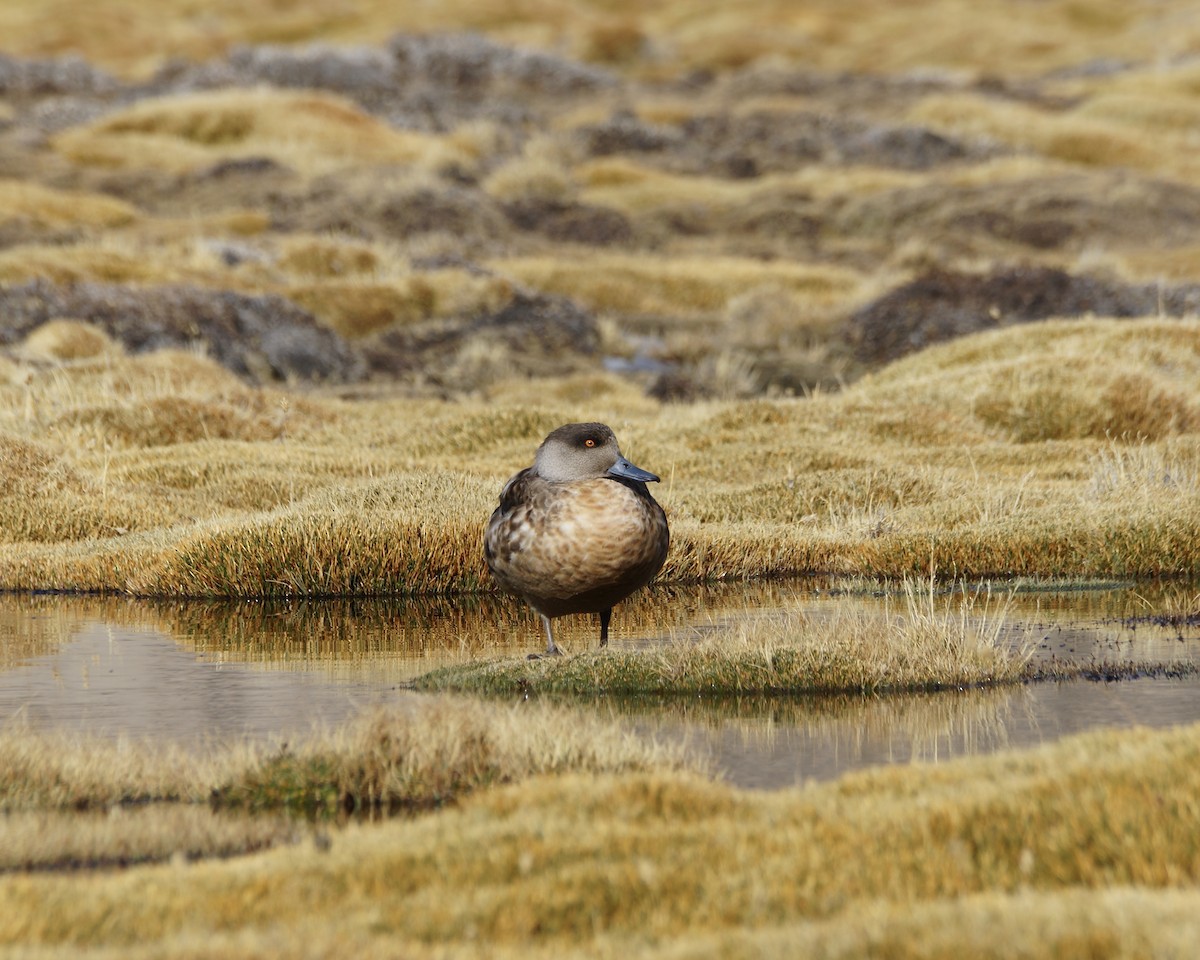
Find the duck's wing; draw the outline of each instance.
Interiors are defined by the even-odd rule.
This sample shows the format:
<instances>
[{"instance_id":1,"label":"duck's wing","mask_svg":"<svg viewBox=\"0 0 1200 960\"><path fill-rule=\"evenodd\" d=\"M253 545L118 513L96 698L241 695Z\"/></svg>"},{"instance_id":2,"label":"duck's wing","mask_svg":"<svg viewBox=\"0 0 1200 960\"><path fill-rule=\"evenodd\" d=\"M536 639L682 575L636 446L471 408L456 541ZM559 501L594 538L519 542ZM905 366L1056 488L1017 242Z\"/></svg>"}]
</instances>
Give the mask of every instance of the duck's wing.
<instances>
[{"instance_id":1,"label":"duck's wing","mask_svg":"<svg viewBox=\"0 0 1200 960\"><path fill-rule=\"evenodd\" d=\"M532 502L536 499L536 486L544 484L531 467L524 469L508 480L501 492L499 504L493 512L485 529L484 540L484 555L490 570L507 589L514 589L508 582L504 568L511 560L514 553L519 552L527 536Z\"/></svg>"},{"instance_id":2,"label":"duck's wing","mask_svg":"<svg viewBox=\"0 0 1200 960\"><path fill-rule=\"evenodd\" d=\"M529 503L532 497L532 488L536 480L533 467L527 467L520 471L508 480L501 492L496 513L503 515L511 513L515 508Z\"/></svg>"}]
</instances>

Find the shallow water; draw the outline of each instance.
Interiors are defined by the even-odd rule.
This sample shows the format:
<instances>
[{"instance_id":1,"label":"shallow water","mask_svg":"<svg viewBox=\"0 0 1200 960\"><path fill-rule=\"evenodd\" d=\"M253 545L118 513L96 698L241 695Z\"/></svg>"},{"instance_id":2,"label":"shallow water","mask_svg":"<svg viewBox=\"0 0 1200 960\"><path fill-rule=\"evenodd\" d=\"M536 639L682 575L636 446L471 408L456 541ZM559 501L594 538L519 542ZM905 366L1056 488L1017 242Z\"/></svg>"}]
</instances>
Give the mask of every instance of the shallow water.
<instances>
[{"instance_id":1,"label":"shallow water","mask_svg":"<svg viewBox=\"0 0 1200 960\"><path fill-rule=\"evenodd\" d=\"M81 597L0 595L0 722L192 743L239 737L290 739L342 721L372 703L399 703L419 710L423 696L398 688L402 681L444 663L537 650L543 642L537 622L516 603L489 597L431 601L332 601L292 603L174 603ZM879 697L595 700L581 705L665 740L683 739L735 783L753 787L776 787L874 765L949 758L1044 742L1090 727L1175 724L1200 721L1200 679L1036 684L1012 688ZM1136 618L1163 609L1162 591L1187 593L1184 587L1144 585L1016 594L1006 616L1013 642L1031 642L1038 657L1118 661L1200 661L1200 627L1158 626ZM848 603L894 614L896 601L830 590L830 583L805 582L659 589L616 612L614 646L644 646L787 607L821 617ZM563 620L560 639L569 650L595 643L593 618Z\"/></svg>"}]
</instances>

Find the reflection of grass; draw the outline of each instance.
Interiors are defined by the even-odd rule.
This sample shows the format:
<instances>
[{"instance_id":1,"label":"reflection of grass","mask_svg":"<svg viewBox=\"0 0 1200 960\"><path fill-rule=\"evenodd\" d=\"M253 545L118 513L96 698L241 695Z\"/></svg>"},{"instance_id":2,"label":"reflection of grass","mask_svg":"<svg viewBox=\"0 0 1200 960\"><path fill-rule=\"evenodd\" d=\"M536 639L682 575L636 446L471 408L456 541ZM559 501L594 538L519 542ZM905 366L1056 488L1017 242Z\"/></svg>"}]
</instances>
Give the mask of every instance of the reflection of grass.
<instances>
[{"instance_id":1,"label":"reflection of grass","mask_svg":"<svg viewBox=\"0 0 1200 960\"><path fill-rule=\"evenodd\" d=\"M1185 585L1169 584L1157 592L1157 596L1145 596L1139 593L1136 598L1143 612L1133 619L1145 619L1159 624L1176 625L1200 622L1200 591L1195 584Z\"/></svg>"},{"instance_id":2,"label":"reflection of grass","mask_svg":"<svg viewBox=\"0 0 1200 960\"><path fill-rule=\"evenodd\" d=\"M648 744L612 727L547 704L514 707L447 699L423 703L419 709L380 710L337 732L315 733L299 745L274 749L247 744L195 753L178 748L159 748L40 734L18 727L0 731L0 809L102 809L112 805L212 801L224 806L334 813L341 810L418 808L449 803L482 786L511 782L540 774L579 771L596 773L674 769L685 765L676 752Z\"/></svg>"},{"instance_id":3,"label":"reflection of grass","mask_svg":"<svg viewBox=\"0 0 1200 960\"><path fill-rule=\"evenodd\" d=\"M956 610L935 600L931 581L926 590L906 581L906 608L880 616L857 608L840 607L828 618L812 618L787 610L779 616L753 619L695 642L676 642L660 648L635 652L606 651L538 660L495 660L447 666L415 679L415 689L492 693L650 694L655 693L709 695L859 692L921 690L1015 682L1021 677L1026 653L1014 654L1004 638L1006 608L962 594Z\"/></svg>"},{"instance_id":4,"label":"reflection of grass","mask_svg":"<svg viewBox=\"0 0 1200 960\"><path fill-rule=\"evenodd\" d=\"M712 741L728 744L721 751L736 764L739 746L751 756L786 753L798 779L822 778L835 771L840 776L849 765L877 762L879 757L942 760L1000 749L1008 745L1008 723L1032 702L1027 686L1020 685L886 695L710 696L651 695L620 697L607 696L562 698L600 716L635 722L639 728L659 738L685 737L704 755L707 737L693 738L693 730L705 730L717 735ZM753 760L747 772L753 777L760 770ZM838 758L832 766L825 757ZM810 756L819 766L809 767Z\"/></svg>"},{"instance_id":5,"label":"reflection of grass","mask_svg":"<svg viewBox=\"0 0 1200 960\"><path fill-rule=\"evenodd\" d=\"M792 956L796 942L819 947L811 956L845 956L833 944L863 944L862 953L892 944L910 956L913 941L940 947L919 957L975 955L981 942L994 945L984 956L1008 956L1013 937L1030 945L1029 956L1055 956L1066 943L1166 945L1178 942L1174 919L1195 933L1198 844L1193 811L1200 780L1200 727L1160 731L1106 731L1068 739L1037 750L932 766L894 767L851 775L833 783L777 793L749 793L676 773L540 778L477 795L457 811L345 830L322 849L307 844L228 864L198 864L186 870L135 869L111 875L0 878L0 943L30 945L174 951L203 937L206 948L239 957L269 949L286 953L402 950L422 956L436 945L462 956L608 954L728 956L730 943ZM1030 915L1038 917L1037 937L1025 931Z\"/></svg>"}]
</instances>

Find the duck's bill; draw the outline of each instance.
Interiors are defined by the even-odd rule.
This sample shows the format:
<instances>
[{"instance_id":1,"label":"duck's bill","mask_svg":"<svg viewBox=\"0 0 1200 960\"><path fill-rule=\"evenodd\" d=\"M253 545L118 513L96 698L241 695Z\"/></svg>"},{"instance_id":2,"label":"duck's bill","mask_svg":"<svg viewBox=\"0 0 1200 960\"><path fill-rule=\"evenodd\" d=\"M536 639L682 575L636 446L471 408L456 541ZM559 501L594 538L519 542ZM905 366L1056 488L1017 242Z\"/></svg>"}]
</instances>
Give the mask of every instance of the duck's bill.
<instances>
[{"instance_id":1,"label":"duck's bill","mask_svg":"<svg viewBox=\"0 0 1200 960\"><path fill-rule=\"evenodd\" d=\"M656 475L634 465L621 456L607 472L610 476L644 482L659 482L660 478Z\"/></svg>"}]
</instances>

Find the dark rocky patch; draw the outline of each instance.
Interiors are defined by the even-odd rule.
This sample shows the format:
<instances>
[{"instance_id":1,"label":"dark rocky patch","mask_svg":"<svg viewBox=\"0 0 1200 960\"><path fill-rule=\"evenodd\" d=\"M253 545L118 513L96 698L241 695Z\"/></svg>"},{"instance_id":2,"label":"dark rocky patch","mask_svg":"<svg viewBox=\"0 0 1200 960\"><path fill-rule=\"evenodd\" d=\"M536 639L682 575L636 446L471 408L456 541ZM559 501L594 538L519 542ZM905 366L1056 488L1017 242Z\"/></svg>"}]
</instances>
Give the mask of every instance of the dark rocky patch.
<instances>
[{"instance_id":1,"label":"dark rocky patch","mask_svg":"<svg viewBox=\"0 0 1200 960\"><path fill-rule=\"evenodd\" d=\"M720 113L692 117L676 128L658 128L619 116L605 125L581 128L576 135L594 156L623 151L655 155L657 163L677 172L743 178L793 170L807 164L863 164L920 170L951 162L988 157L1000 152L993 146L955 141L920 127L883 123L856 116L834 114L823 111L762 111L744 114Z\"/></svg>"},{"instance_id":2,"label":"dark rocky patch","mask_svg":"<svg viewBox=\"0 0 1200 960\"><path fill-rule=\"evenodd\" d=\"M683 135L681 131L672 127L647 123L637 118L631 111L621 110L613 114L608 120L601 123L581 126L572 131L572 135L588 156L605 156L628 153L654 153L682 147Z\"/></svg>"},{"instance_id":3,"label":"dark rocky patch","mask_svg":"<svg viewBox=\"0 0 1200 960\"><path fill-rule=\"evenodd\" d=\"M936 269L892 291L852 314L845 324L845 336L860 360L875 363L887 362L931 344L991 328L1051 318L1091 315L1111 317L1135 317L1162 313L1176 317L1200 311L1200 285L1163 288L1153 284L1129 285L1044 267L1018 266L978 275Z\"/></svg>"},{"instance_id":4,"label":"dark rocky patch","mask_svg":"<svg viewBox=\"0 0 1200 960\"><path fill-rule=\"evenodd\" d=\"M535 199L522 199L506 205L505 212L512 223L520 229L538 232L553 240L599 246L631 243L633 239L633 230L627 218L616 210L572 202Z\"/></svg>"},{"instance_id":5,"label":"dark rocky patch","mask_svg":"<svg viewBox=\"0 0 1200 960\"><path fill-rule=\"evenodd\" d=\"M539 99L553 100L615 87L618 81L607 71L538 51L513 48L474 34L396 35L385 48L358 47L257 45L234 48L226 58L197 65L174 63L163 69L139 93L145 95L268 84L284 88L327 90L350 98L364 108L398 127L443 132L468 119L487 118L518 128L536 119Z\"/></svg>"},{"instance_id":6,"label":"dark rocky patch","mask_svg":"<svg viewBox=\"0 0 1200 960\"><path fill-rule=\"evenodd\" d=\"M277 194L272 210L273 220L282 229L316 232L331 231L365 239L399 239L430 232L448 233L462 238L464 248L507 237L512 232L508 220L495 202L480 190L452 185L423 186L401 191L390 190L374 191L335 178L319 181L303 194Z\"/></svg>"},{"instance_id":7,"label":"dark rocky patch","mask_svg":"<svg viewBox=\"0 0 1200 960\"><path fill-rule=\"evenodd\" d=\"M110 74L89 64L78 56L68 56L49 59L25 59L0 54L0 96L19 98L34 96L93 94L107 94L119 88L119 82Z\"/></svg>"},{"instance_id":8,"label":"dark rocky patch","mask_svg":"<svg viewBox=\"0 0 1200 960\"><path fill-rule=\"evenodd\" d=\"M0 289L0 314L6 321L0 328L0 343L14 343L45 321L59 317L70 317L94 323L134 353L202 344L209 355L229 369L251 381L318 381L345 382L361 379L365 372L360 356L336 334L320 326L312 316L285 298L270 295L260 296L182 286L140 288L94 283L60 286L42 280Z\"/></svg>"},{"instance_id":9,"label":"dark rocky patch","mask_svg":"<svg viewBox=\"0 0 1200 960\"><path fill-rule=\"evenodd\" d=\"M841 114L850 112L884 121L901 113L921 98L938 93L977 92L993 97L1031 103L1050 109L1061 108L1075 102L1044 90L1036 78L1024 80L985 75L973 80L934 70L894 74L858 73L782 68L753 64L733 73L725 80L725 89L731 100L742 101L754 97L796 96L819 101L830 113Z\"/></svg>"},{"instance_id":10,"label":"dark rocky patch","mask_svg":"<svg viewBox=\"0 0 1200 960\"><path fill-rule=\"evenodd\" d=\"M572 372L593 364L598 353L600 338L594 317L569 299L550 295L518 293L503 309L485 315L438 320L383 332L363 345L368 366L374 374L409 382L422 382L454 392L472 384L456 382L462 372L464 348L470 346L476 358L488 355L496 366L491 372L506 375L543 375Z\"/></svg>"}]
</instances>

